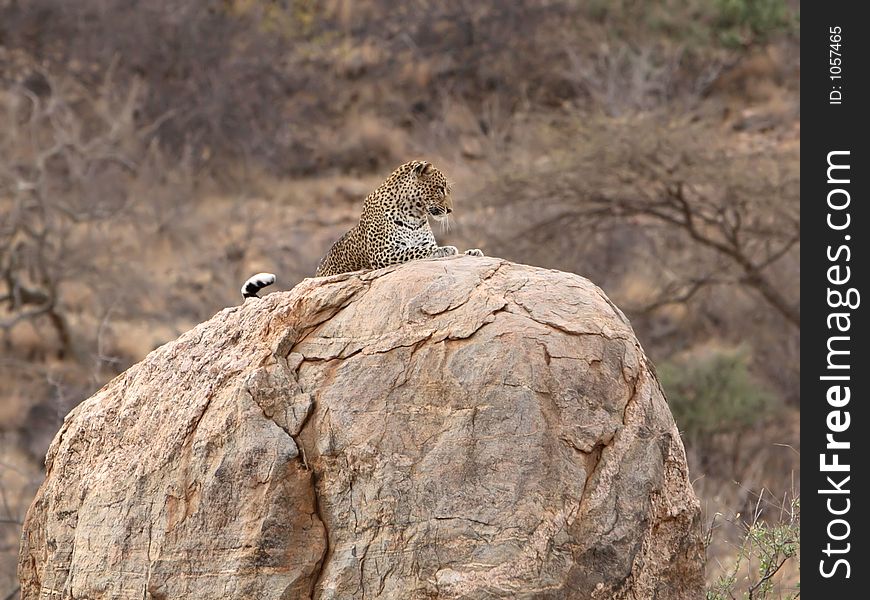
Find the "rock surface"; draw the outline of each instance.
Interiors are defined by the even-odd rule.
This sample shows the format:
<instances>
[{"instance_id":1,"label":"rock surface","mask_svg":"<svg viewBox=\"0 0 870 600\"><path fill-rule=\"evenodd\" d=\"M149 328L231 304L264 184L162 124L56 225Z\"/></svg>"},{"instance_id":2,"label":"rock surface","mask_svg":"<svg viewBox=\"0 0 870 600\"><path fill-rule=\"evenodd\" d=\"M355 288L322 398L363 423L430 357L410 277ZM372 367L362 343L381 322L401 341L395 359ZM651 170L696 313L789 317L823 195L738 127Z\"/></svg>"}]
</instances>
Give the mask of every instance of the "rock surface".
<instances>
[{"instance_id":1,"label":"rock surface","mask_svg":"<svg viewBox=\"0 0 870 600\"><path fill-rule=\"evenodd\" d=\"M23 598L154 599L570 598L693 599L702 596L703 574L698 502L689 483L682 443L652 369L624 316L597 287L579 276L484 258L463 257L411 263L378 271L305 280L290 292L272 294L226 310L152 353L71 412L47 453L47 477L26 517L19 566Z\"/></svg>"}]
</instances>

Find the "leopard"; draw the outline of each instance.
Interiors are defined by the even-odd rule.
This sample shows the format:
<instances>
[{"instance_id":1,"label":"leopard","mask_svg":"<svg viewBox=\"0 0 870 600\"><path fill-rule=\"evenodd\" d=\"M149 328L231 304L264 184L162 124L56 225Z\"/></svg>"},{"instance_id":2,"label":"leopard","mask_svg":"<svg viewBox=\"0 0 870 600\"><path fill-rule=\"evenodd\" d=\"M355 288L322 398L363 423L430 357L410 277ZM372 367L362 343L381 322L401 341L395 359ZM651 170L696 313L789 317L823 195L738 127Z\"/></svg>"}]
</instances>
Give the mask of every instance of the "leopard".
<instances>
[{"instance_id":1,"label":"leopard","mask_svg":"<svg viewBox=\"0 0 870 600\"><path fill-rule=\"evenodd\" d=\"M320 261L315 273L316 278L357 271L377 269L414 260L438 258L459 255L459 250L454 246L439 246L429 223L429 216L444 223L453 211L452 190L443 172L427 160L412 160L396 168L386 180L365 198L359 222L338 239ZM241 290L244 297L257 297L258 291L274 282L273 274L260 273L247 280ZM465 250L464 255L481 257L485 255L479 248Z\"/></svg>"}]
</instances>

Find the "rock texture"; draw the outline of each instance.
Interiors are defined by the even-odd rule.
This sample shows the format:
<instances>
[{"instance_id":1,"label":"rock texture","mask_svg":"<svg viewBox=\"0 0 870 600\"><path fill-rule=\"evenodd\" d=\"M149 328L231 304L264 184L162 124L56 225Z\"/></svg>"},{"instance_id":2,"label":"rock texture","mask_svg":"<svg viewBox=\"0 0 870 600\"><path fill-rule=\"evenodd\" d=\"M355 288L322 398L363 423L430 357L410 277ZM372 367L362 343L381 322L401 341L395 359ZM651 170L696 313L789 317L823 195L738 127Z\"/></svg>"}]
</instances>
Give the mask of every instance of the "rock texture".
<instances>
[{"instance_id":1,"label":"rock texture","mask_svg":"<svg viewBox=\"0 0 870 600\"><path fill-rule=\"evenodd\" d=\"M226 310L151 354L70 413L46 456L47 476L25 520L19 568L23 598L154 599L559 598L696 599L703 584L698 502L689 483L682 444L654 373L624 316L597 287L579 276L484 258L461 257L411 263L379 271L305 280L291 292L272 294Z\"/></svg>"}]
</instances>

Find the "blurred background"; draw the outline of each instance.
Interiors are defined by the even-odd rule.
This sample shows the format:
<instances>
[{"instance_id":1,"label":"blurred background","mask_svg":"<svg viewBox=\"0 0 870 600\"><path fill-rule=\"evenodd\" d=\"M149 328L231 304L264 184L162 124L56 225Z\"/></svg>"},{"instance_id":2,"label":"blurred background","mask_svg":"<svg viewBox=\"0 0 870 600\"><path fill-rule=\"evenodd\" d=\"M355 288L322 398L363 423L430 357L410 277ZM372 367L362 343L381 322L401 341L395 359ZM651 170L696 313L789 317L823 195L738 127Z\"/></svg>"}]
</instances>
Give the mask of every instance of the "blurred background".
<instances>
[{"instance_id":1,"label":"blurred background","mask_svg":"<svg viewBox=\"0 0 870 600\"><path fill-rule=\"evenodd\" d=\"M708 537L708 598L738 597L757 584L752 597L785 598L797 592L796 536L799 506L799 136L799 5L791 0L445 0L394 2L383 0L156 0L132 4L124 0L0 0L0 599L17 597L15 570L20 523L42 477L44 453L67 412L114 376L218 310L240 302L239 285L254 271L273 271L286 291L311 273L333 240L356 222L364 197L400 163L417 157L432 161L452 179L456 217L440 241L529 264L575 272L593 280L626 312L658 372L684 439ZM765 560L778 570L759 584Z\"/></svg>"}]
</instances>

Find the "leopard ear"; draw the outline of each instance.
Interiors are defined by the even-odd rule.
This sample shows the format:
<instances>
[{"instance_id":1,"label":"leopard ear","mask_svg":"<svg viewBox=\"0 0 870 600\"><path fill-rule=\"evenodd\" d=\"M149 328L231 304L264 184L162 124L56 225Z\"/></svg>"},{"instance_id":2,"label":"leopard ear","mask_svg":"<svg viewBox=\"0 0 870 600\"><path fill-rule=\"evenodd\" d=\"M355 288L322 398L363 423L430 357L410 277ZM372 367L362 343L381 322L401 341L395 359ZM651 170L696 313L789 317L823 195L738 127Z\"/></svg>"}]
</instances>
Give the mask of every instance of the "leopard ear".
<instances>
[{"instance_id":1,"label":"leopard ear","mask_svg":"<svg viewBox=\"0 0 870 600\"><path fill-rule=\"evenodd\" d=\"M418 176L422 176L427 175L433 170L433 166L429 163L425 161L416 162L413 168L413 172Z\"/></svg>"}]
</instances>

